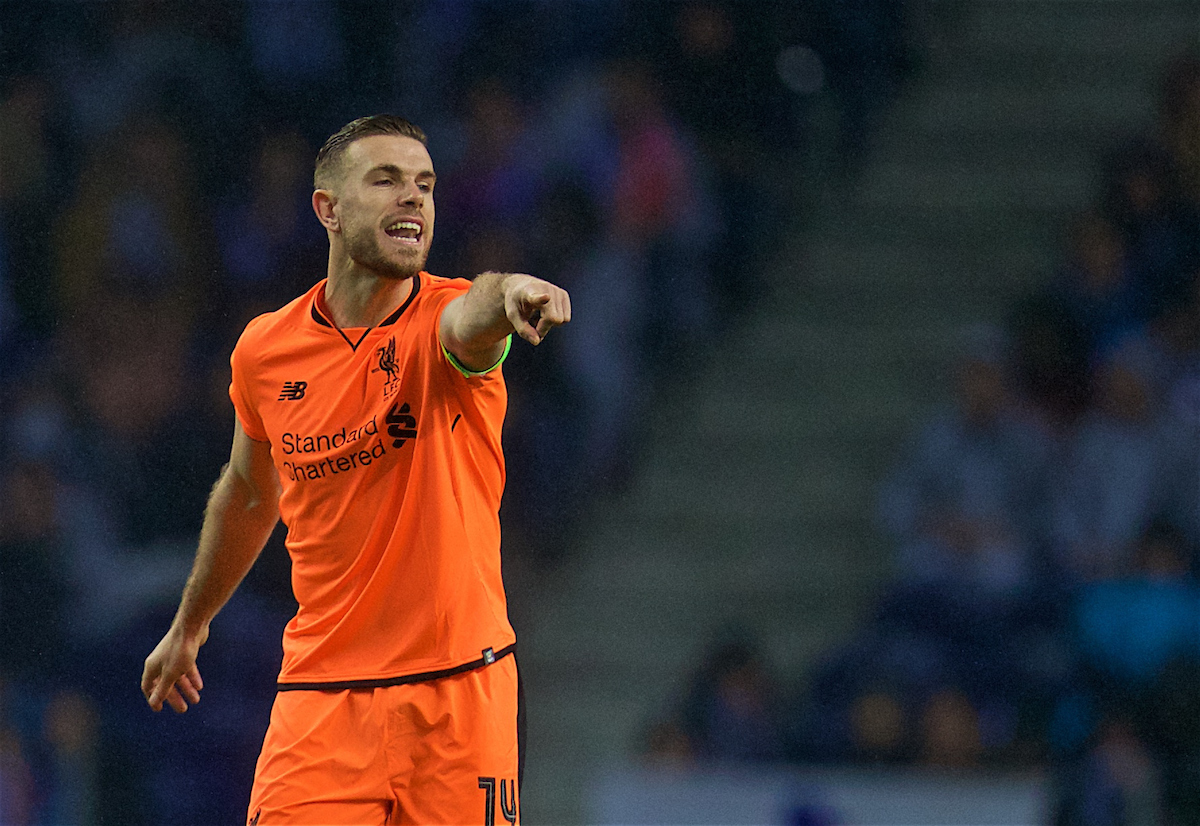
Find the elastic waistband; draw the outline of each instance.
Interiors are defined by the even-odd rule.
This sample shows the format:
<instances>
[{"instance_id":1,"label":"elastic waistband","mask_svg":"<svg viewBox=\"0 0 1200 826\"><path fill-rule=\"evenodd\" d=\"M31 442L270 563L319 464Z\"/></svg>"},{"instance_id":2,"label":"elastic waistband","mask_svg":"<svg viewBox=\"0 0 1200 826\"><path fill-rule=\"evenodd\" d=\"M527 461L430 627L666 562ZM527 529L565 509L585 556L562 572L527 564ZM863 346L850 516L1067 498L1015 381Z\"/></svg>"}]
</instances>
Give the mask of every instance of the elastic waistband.
<instances>
[{"instance_id":1,"label":"elastic waistband","mask_svg":"<svg viewBox=\"0 0 1200 826\"><path fill-rule=\"evenodd\" d=\"M486 667L513 653L515 649L515 643L496 651L490 648L483 650L480 658L452 668L391 678L330 682L290 683L277 683L277 691L311 690L318 691L330 691L380 688L417 683L449 677L462 673Z\"/></svg>"}]
</instances>

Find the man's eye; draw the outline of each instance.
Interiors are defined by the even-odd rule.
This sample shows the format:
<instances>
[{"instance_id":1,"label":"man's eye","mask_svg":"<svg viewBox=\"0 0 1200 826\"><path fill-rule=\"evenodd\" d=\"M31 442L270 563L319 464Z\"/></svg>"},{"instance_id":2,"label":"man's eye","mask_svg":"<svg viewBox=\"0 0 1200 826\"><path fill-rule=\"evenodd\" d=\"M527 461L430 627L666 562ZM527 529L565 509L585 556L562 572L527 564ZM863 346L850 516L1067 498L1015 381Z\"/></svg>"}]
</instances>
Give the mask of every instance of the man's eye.
<instances>
[{"instance_id":1,"label":"man's eye","mask_svg":"<svg viewBox=\"0 0 1200 826\"><path fill-rule=\"evenodd\" d=\"M428 184L418 184L418 189L422 192L428 192L432 191L432 186Z\"/></svg>"},{"instance_id":2,"label":"man's eye","mask_svg":"<svg viewBox=\"0 0 1200 826\"><path fill-rule=\"evenodd\" d=\"M374 182L374 186L388 186L392 183L390 179L381 179Z\"/></svg>"}]
</instances>

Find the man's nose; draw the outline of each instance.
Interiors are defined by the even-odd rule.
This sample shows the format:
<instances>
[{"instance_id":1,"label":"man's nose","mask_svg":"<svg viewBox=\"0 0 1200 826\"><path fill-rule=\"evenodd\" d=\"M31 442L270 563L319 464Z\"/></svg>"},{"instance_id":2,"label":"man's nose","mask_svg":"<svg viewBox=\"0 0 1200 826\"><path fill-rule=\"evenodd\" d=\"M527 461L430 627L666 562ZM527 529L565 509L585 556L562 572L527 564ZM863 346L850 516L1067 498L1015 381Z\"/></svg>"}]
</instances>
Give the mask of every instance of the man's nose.
<instances>
[{"instance_id":1,"label":"man's nose","mask_svg":"<svg viewBox=\"0 0 1200 826\"><path fill-rule=\"evenodd\" d=\"M406 206L414 206L419 207L423 205L425 193L415 184L410 184L401 191L401 203Z\"/></svg>"}]
</instances>

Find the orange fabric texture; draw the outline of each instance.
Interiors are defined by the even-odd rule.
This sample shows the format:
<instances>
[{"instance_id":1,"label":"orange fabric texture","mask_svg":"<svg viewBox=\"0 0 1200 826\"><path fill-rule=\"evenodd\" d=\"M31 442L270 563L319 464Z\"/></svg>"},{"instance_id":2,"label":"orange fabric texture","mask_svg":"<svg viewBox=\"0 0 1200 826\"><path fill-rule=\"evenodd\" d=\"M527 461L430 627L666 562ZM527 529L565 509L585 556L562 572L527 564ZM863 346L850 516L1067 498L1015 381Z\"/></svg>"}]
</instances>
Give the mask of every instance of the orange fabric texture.
<instances>
[{"instance_id":1,"label":"orange fabric texture","mask_svg":"<svg viewBox=\"0 0 1200 826\"><path fill-rule=\"evenodd\" d=\"M450 301L469 290L470 281L419 274L409 299L378 327L339 330L321 310L324 280L283 308L250 321L233 352L230 395L243 428L252 439L268 442L282 482L280 508L293 565L292 584L300 608L285 630L280 685L383 680L451 668L479 659L486 648L498 651L514 642L501 578L499 508L505 477L500 435L508 397L500 370L467 378L447 361L437 334L441 312Z\"/></svg>"},{"instance_id":2,"label":"orange fabric texture","mask_svg":"<svg viewBox=\"0 0 1200 826\"><path fill-rule=\"evenodd\" d=\"M376 826L399 824L472 824L496 826L519 823L516 661L511 655L490 666L439 680L365 690L279 692L276 698L266 739L259 759L246 822L262 826L289 824Z\"/></svg>"}]
</instances>

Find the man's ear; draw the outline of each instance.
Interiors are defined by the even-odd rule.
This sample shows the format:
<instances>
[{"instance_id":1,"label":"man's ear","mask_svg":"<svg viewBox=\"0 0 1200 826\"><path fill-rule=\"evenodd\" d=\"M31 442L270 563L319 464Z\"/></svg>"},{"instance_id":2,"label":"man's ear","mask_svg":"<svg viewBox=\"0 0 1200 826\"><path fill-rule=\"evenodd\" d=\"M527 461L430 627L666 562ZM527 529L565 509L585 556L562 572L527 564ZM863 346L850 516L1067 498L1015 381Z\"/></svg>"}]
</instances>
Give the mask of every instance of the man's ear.
<instances>
[{"instance_id":1,"label":"man's ear","mask_svg":"<svg viewBox=\"0 0 1200 826\"><path fill-rule=\"evenodd\" d=\"M340 231L340 221L335 209L337 201L335 196L330 190L318 189L313 192L312 199L312 206L318 219L327 230L334 232Z\"/></svg>"}]
</instances>

